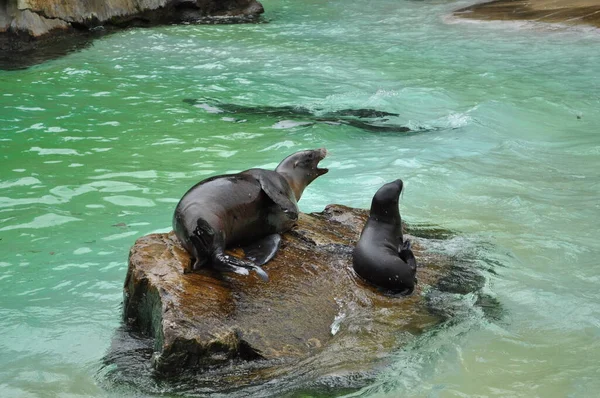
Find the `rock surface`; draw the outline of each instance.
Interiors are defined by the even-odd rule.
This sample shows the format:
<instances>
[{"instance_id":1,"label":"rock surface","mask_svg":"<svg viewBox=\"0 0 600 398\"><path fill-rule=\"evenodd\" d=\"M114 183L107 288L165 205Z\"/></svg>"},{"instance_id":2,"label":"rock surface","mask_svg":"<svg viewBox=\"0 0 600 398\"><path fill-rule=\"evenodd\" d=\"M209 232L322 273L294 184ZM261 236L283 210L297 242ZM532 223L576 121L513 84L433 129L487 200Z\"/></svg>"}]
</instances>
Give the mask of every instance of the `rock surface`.
<instances>
[{"instance_id":1,"label":"rock surface","mask_svg":"<svg viewBox=\"0 0 600 398\"><path fill-rule=\"evenodd\" d=\"M257 0L81 0L1 0L0 5L0 62L0 66L5 68L27 66L27 62L21 61L14 52L30 52L37 50L58 56L68 51L68 41L73 40L70 34L95 36L112 29L134 26L148 26L167 23L198 22L243 22L255 20L265 10ZM19 62L10 62L15 56ZM45 50L46 46L52 46L52 50ZM36 57L38 54L27 54Z\"/></svg>"},{"instance_id":2,"label":"rock surface","mask_svg":"<svg viewBox=\"0 0 600 398\"><path fill-rule=\"evenodd\" d=\"M345 372L363 371L411 337L441 322L441 318L428 311L425 291L448 275L452 266L452 259L426 251L420 244L420 239L413 237L413 248L419 263L417 290L410 297L397 297L384 294L360 280L352 270L351 253L367 218L367 211L331 204L321 213L301 214L297 227L283 236L282 246L275 258L264 267L270 277L270 282L264 283L255 275L220 274L207 270L195 273L183 272L191 260L172 233L147 235L137 240L130 253L128 271L124 288L124 315L127 325L133 330L154 338L153 367L159 374L172 375L188 370L206 369L238 363L258 363L260 370L252 374L247 368L240 377L245 383L252 381L269 379L281 373L281 363L313 357L331 371L342 367ZM236 384L234 373L228 366L226 382ZM216 377L211 378L212 385L217 384Z\"/></svg>"},{"instance_id":3,"label":"rock surface","mask_svg":"<svg viewBox=\"0 0 600 398\"><path fill-rule=\"evenodd\" d=\"M528 20L538 22L545 22L569 24L588 24L596 27L600 27L600 0L498 0L485 3L480 3L455 11L454 15L464 18L484 20Z\"/></svg>"}]
</instances>

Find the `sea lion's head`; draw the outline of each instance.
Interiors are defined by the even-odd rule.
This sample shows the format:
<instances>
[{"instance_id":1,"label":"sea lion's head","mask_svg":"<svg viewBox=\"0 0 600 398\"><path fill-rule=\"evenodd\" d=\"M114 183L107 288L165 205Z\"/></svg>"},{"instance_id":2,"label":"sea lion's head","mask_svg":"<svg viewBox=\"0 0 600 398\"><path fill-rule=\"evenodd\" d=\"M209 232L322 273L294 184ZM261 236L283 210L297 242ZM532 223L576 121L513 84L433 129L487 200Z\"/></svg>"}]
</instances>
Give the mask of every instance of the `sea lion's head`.
<instances>
[{"instance_id":1,"label":"sea lion's head","mask_svg":"<svg viewBox=\"0 0 600 398\"><path fill-rule=\"evenodd\" d=\"M395 181L385 184L377 191L372 200L370 216L375 218L379 221L400 222L399 203L399 197L403 187L403 182L400 178Z\"/></svg>"},{"instance_id":2,"label":"sea lion's head","mask_svg":"<svg viewBox=\"0 0 600 398\"><path fill-rule=\"evenodd\" d=\"M327 151L324 147L319 149L299 151L285 158L277 167L275 171L281 174L287 181L294 192L297 201L299 200L305 188L318 177L328 172L328 168L319 168L318 163L327 156Z\"/></svg>"}]
</instances>

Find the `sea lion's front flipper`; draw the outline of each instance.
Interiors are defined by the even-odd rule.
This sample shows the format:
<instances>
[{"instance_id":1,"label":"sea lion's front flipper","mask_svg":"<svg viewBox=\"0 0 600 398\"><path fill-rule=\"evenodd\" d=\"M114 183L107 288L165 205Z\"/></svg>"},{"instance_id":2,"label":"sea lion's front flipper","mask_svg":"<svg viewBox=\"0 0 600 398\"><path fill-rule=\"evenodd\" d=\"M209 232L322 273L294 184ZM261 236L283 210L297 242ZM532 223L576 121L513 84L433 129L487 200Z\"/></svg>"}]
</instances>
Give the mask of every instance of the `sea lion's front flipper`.
<instances>
[{"instance_id":1,"label":"sea lion's front flipper","mask_svg":"<svg viewBox=\"0 0 600 398\"><path fill-rule=\"evenodd\" d=\"M247 275L249 270L255 271L260 278L264 281L268 281L268 274L259 266L249 261L225 254L221 251L217 251L213 255L211 264L217 271L231 272L235 272L239 274Z\"/></svg>"},{"instance_id":2,"label":"sea lion's front flipper","mask_svg":"<svg viewBox=\"0 0 600 398\"><path fill-rule=\"evenodd\" d=\"M247 259L259 266L264 265L274 257L280 246L281 240L281 235L277 234L272 234L250 244L242 247L243 250Z\"/></svg>"},{"instance_id":3,"label":"sea lion's front flipper","mask_svg":"<svg viewBox=\"0 0 600 398\"><path fill-rule=\"evenodd\" d=\"M288 185L284 186L282 182L278 179L270 178L263 174L254 177L259 181L261 188L272 201L281 208L281 209L291 220L298 220L298 207L296 202L291 200L286 190L290 189Z\"/></svg>"}]
</instances>

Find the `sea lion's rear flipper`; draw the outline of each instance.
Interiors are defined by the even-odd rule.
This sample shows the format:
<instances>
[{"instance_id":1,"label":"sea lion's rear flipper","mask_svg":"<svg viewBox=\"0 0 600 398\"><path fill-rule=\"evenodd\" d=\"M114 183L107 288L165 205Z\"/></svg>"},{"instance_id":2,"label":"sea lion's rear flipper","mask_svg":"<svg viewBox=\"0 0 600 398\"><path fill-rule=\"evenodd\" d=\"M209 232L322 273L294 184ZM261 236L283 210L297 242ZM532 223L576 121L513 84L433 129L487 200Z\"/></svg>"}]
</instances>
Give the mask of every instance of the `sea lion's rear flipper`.
<instances>
[{"instance_id":1,"label":"sea lion's rear flipper","mask_svg":"<svg viewBox=\"0 0 600 398\"><path fill-rule=\"evenodd\" d=\"M225 254L221 251L218 251L213 254L211 264L216 270L226 272L235 272L240 274L247 275L249 270L255 271L263 281L268 281L268 275L260 266L253 263L252 262L237 258L233 256Z\"/></svg>"},{"instance_id":2,"label":"sea lion's rear flipper","mask_svg":"<svg viewBox=\"0 0 600 398\"><path fill-rule=\"evenodd\" d=\"M265 193L275 204L279 206L284 213L292 220L298 220L298 204L291 200L286 191L290 189L289 186L283 186L281 180L270 178L264 174L259 174L254 177L259 181L261 188Z\"/></svg>"},{"instance_id":3,"label":"sea lion's rear flipper","mask_svg":"<svg viewBox=\"0 0 600 398\"><path fill-rule=\"evenodd\" d=\"M407 239L403 244L400 249L398 254L401 259L410 266L412 270L416 270L417 266L416 259L411 249L411 243L409 239Z\"/></svg>"},{"instance_id":4,"label":"sea lion's rear flipper","mask_svg":"<svg viewBox=\"0 0 600 398\"><path fill-rule=\"evenodd\" d=\"M410 239L406 239L405 241L400 244L398 248L398 252L399 254L404 250L411 250L411 246L412 246Z\"/></svg>"},{"instance_id":5,"label":"sea lion's rear flipper","mask_svg":"<svg viewBox=\"0 0 600 398\"><path fill-rule=\"evenodd\" d=\"M277 234L272 234L250 244L242 247L246 258L259 266L264 265L274 257L280 246L281 240L281 235Z\"/></svg>"}]
</instances>

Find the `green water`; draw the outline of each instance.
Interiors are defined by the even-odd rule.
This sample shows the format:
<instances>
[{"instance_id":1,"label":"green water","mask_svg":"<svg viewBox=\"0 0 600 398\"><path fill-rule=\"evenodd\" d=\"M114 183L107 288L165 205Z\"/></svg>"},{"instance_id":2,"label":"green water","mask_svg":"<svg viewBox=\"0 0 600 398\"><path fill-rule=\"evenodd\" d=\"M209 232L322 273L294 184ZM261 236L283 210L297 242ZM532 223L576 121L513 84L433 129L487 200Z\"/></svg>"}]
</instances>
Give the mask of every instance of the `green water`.
<instances>
[{"instance_id":1,"label":"green water","mask_svg":"<svg viewBox=\"0 0 600 398\"><path fill-rule=\"evenodd\" d=\"M462 237L445 242L441 250L459 254L466 246L479 248L481 272L487 277L486 291L501 302L506 316L492 323L477 312L420 338L394 355L392 365L379 370L375 380L352 395L369 397L428 396L594 397L600 388L600 276L598 230L600 218L600 35L595 30L508 23L459 23L443 16L468 2L365 1L265 1L267 24L226 26L174 26L130 30L104 37L81 52L25 70L0 73L0 397L35 397L134 396L137 390L112 388L102 374L102 360L120 323L122 292L128 250L138 236L169 229L173 207L187 188L206 176L258 166L274 167L284 156L299 149L325 147L331 152L324 164L331 172L309 186L299 205L304 212L318 211L331 202L366 208L379 185L399 177L406 181L401 210L408 222L429 222L458 231ZM218 115L182 102L186 97L253 107L289 105L324 110L369 108L401 114L393 122L421 130L415 134L372 133L345 125L296 125L265 115ZM334 388L327 393L333 397L348 391Z\"/></svg>"}]
</instances>

